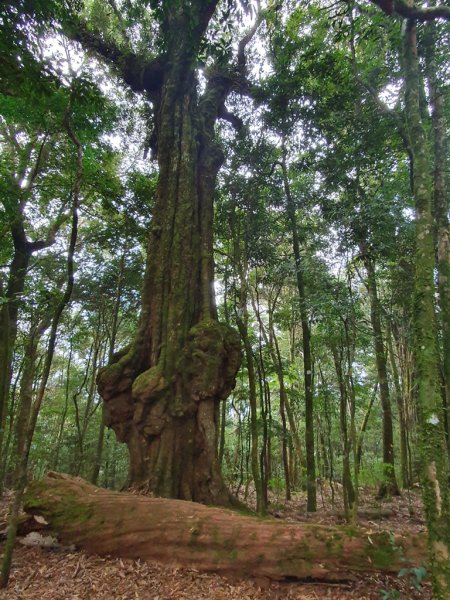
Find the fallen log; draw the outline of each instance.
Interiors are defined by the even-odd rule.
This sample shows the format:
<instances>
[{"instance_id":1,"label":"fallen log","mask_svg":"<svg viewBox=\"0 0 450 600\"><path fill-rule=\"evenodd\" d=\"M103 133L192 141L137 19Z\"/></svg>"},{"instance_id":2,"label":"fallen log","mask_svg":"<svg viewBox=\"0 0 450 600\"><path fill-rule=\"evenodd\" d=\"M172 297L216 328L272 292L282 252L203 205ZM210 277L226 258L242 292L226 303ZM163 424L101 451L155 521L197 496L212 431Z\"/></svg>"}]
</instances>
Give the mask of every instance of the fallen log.
<instances>
[{"instance_id":1,"label":"fallen log","mask_svg":"<svg viewBox=\"0 0 450 600\"><path fill-rule=\"evenodd\" d=\"M291 523L243 515L226 509L210 507L191 502L149 497L97 488L81 479L56 473L49 473L43 480L31 483L26 492L24 507L28 513L43 516L52 532L57 534L63 544L73 544L89 553L167 562L203 570L242 576L266 577L279 580L313 579L327 581L340 581L353 579L358 572L377 572L396 573L403 567L416 567L425 563L426 545L424 537L411 535L393 537L390 533L371 532L340 527L328 527L315 524Z\"/></svg>"}]
</instances>

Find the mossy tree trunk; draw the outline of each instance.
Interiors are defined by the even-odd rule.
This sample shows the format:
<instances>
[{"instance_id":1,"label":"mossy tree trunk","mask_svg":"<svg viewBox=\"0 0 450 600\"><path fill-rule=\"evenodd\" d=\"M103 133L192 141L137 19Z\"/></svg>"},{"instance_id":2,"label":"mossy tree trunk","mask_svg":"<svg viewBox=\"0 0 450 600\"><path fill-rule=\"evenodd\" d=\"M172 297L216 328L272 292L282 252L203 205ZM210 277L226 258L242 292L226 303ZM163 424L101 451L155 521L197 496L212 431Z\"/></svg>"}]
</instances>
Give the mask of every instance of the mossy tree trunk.
<instances>
[{"instance_id":1,"label":"mossy tree trunk","mask_svg":"<svg viewBox=\"0 0 450 600\"><path fill-rule=\"evenodd\" d=\"M414 174L413 179L416 214L415 293L415 311L414 315L416 370L415 381L417 388L420 436L421 475L424 503L428 530L434 593L436 599L450 598L450 523L448 481L448 458L445 440L438 363L438 356L434 302L434 271L435 263L433 233L431 170L428 155L428 145L420 108L420 80L416 24L414 20L407 20L404 30L405 107L410 143L414 161Z\"/></svg>"},{"instance_id":2,"label":"mossy tree trunk","mask_svg":"<svg viewBox=\"0 0 450 600\"><path fill-rule=\"evenodd\" d=\"M258 519L221 508L208 507L195 503L169 499L154 498L96 488L81 479L51 472L43 481L33 483L29 488L24 503L26 512L44 516L51 531L56 532L63 543L72 543L88 552L146 560L158 560L173 564L192 566L197 569L241 576L262 576L278 580L289 580L311 578L327 581L355 579L358 573L377 572L397 573L402 567L417 567L423 563L426 543L421 536L394 537L387 532L366 532L362 530L323 526L309 523L289 523L273 519Z\"/></svg>"},{"instance_id":3,"label":"mossy tree trunk","mask_svg":"<svg viewBox=\"0 0 450 600\"><path fill-rule=\"evenodd\" d=\"M446 174L448 170L447 143L447 125L445 115L445 101L443 87L438 75L439 69L437 62L437 54L440 41L439 36L439 28L435 22L430 22L427 26L425 41L426 75L428 83L434 140L434 175L433 213L435 224L436 262L437 266L439 303L440 308L442 340L444 387L444 424L449 454L450 450L449 416L450 406L450 259L449 210L449 198Z\"/></svg>"},{"instance_id":4,"label":"mossy tree trunk","mask_svg":"<svg viewBox=\"0 0 450 600\"><path fill-rule=\"evenodd\" d=\"M217 453L217 403L225 399L235 384L235 377L240 361L240 337L227 325L217 322L213 286L213 198L216 175L224 157L214 138L214 124L232 83L225 77L212 78L202 97L197 98L196 63L200 42L217 3L215 1L178 2L167 8L165 27L167 44L161 83L150 95L154 105L156 150L159 168L159 178L148 247L148 254L139 327L132 348L116 356L115 361L98 374L99 392L104 400L107 425L113 428L118 439L128 445L130 460L129 485L148 489L161 496L211 503L229 503L229 496L221 477Z\"/></svg>"}]
</instances>

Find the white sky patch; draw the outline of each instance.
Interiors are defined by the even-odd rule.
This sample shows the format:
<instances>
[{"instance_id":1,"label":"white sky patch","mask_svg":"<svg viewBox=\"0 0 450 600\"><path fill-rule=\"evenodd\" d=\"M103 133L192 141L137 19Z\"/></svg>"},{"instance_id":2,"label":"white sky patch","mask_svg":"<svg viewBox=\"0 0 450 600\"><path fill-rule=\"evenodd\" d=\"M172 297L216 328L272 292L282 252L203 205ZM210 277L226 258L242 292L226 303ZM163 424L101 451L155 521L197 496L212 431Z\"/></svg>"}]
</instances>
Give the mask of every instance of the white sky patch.
<instances>
[{"instance_id":1,"label":"white sky patch","mask_svg":"<svg viewBox=\"0 0 450 600\"><path fill-rule=\"evenodd\" d=\"M439 419L437 415L436 414L432 414L428 419L427 422L430 424L434 425L438 425L439 423Z\"/></svg>"},{"instance_id":2,"label":"white sky patch","mask_svg":"<svg viewBox=\"0 0 450 600\"><path fill-rule=\"evenodd\" d=\"M379 96L380 100L390 109L394 108L398 102L401 89L402 86L400 82L396 82L394 83L389 83L380 91Z\"/></svg>"},{"instance_id":3,"label":"white sky patch","mask_svg":"<svg viewBox=\"0 0 450 600\"><path fill-rule=\"evenodd\" d=\"M406 207L402 209L402 215L405 220L409 222L413 222L415 219L415 212L413 208Z\"/></svg>"}]
</instances>

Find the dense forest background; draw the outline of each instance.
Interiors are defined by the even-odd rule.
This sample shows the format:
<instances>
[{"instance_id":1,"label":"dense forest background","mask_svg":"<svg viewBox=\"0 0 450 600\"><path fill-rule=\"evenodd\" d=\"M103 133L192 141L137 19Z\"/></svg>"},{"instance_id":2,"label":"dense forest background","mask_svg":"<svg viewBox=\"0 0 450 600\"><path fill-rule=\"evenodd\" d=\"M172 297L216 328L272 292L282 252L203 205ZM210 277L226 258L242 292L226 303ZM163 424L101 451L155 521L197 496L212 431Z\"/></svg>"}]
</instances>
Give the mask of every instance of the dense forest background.
<instances>
[{"instance_id":1,"label":"dense forest background","mask_svg":"<svg viewBox=\"0 0 450 600\"><path fill-rule=\"evenodd\" d=\"M446 574L435 586L437 597L448 584L448 478L450 375L450 251L448 217L449 8L429 3L425 9L409 3L331 1L289 2L204 2L211 10L199 41L174 31L171 19L180 5L187 20L198 2L125 0L43 1L16 0L3 3L0 14L0 310L0 489L16 487L51 470L75 474L106 488L146 487L133 466L130 479L128 439L105 408L97 389L99 371L109 363L118 364L142 328L141 307L151 269L144 280L148 238L160 236L161 161L166 148L158 80L161 57L171 56L173 45L193 44L195 56L195 95L202 110L217 101L215 119L202 123L212 149L198 168L211 175L214 198L213 247L201 246L200 260L213 251L215 283L201 281L212 301L212 314L239 333L242 361L233 389L215 404L217 462L226 487L242 500L254 499L257 511L263 515L273 494L288 499L297 491L306 491L306 510L317 511L320 490L327 485L350 523L357 520L359 489L369 485L380 500L421 484L431 533L447 550L432 549L432 562ZM182 216L178 222L180 256L192 254ZM209 372L200 358L192 369ZM176 293L190 297L189 282ZM169 279L176 271L161 262ZM222 155L214 162L215 147L220 145Z\"/></svg>"}]
</instances>

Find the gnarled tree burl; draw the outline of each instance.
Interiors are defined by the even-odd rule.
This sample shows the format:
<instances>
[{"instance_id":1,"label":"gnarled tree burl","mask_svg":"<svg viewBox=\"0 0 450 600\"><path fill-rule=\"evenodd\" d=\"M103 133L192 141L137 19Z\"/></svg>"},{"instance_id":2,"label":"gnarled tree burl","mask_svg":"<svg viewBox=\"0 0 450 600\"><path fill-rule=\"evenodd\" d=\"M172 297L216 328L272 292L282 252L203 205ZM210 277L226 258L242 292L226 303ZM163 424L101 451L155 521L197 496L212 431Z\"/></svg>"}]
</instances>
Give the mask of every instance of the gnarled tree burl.
<instances>
[{"instance_id":1,"label":"gnarled tree burl","mask_svg":"<svg viewBox=\"0 0 450 600\"><path fill-rule=\"evenodd\" d=\"M220 115L237 124L239 120L225 110L224 101L238 80L244 82L244 50L252 31L241 42L235 64L210 76L203 95L198 95L197 74L199 48L219 0L179 0L160 4L160 28L164 51L155 60L148 61L130 51L125 53L107 39L85 29L78 22L71 32L85 47L96 51L114 64L126 83L134 90L144 92L152 102L154 117L153 150L159 163L159 177L150 235L139 327L133 344L98 374L98 389L105 403L107 424L113 428L119 440L127 444L130 456L130 484L148 489L161 496L226 505L230 499L221 478L216 451L217 404L231 392L240 362L240 342L236 332L217 320L213 288L213 196L216 177L223 160L222 152L214 137L214 123Z\"/></svg>"}]
</instances>

